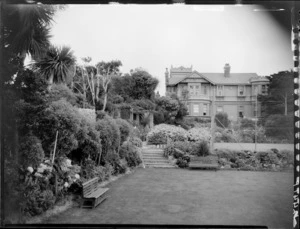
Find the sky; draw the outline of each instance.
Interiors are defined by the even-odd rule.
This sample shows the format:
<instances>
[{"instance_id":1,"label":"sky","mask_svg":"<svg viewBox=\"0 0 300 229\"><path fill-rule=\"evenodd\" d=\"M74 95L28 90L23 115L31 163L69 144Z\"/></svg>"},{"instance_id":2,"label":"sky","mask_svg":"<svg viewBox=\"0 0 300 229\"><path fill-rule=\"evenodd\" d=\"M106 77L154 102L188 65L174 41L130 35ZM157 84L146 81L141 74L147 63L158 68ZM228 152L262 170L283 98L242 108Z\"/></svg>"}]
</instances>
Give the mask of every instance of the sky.
<instances>
[{"instance_id":1,"label":"sky","mask_svg":"<svg viewBox=\"0 0 300 229\"><path fill-rule=\"evenodd\" d=\"M258 6L253 5L243 6L226 6L216 5L212 6L190 5L115 5L70 5L64 10L56 13L51 31L52 37L51 42L56 45L66 45L71 47L79 63L81 63L81 57L91 57L93 64L102 61L120 60L122 64L121 73L127 73L132 69L141 67L146 70L153 76L160 80L157 89L162 96L165 92L164 74L167 68L183 66L188 67L193 66L193 70L200 72L223 72L224 63L230 63L232 73L247 73L252 72L262 76L269 75L280 71L292 69L293 65L290 34L286 33L280 25Z\"/></svg>"}]
</instances>

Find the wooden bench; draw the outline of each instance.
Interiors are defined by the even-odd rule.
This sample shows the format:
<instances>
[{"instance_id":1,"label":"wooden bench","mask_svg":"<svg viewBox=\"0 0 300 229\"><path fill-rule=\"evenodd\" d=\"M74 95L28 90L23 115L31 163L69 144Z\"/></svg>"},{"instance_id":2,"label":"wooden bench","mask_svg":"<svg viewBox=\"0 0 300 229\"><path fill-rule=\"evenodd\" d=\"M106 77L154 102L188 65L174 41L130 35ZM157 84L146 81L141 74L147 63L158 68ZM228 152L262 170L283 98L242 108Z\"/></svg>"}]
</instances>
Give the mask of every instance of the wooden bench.
<instances>
[{"instance_id":1,"label":"wooden bench","mask_svg":"<svg viewBox=\"0 0 300 229\"><path fill-rule=\"evenodd\" d=\"M106 194L109 189L107 188L99 188L98 186L98 182L99 178L97 177L83 183L83 196L81 204L82 209L83 208L85 207L94 208L102 202L107 198Z\"/></svg>"},{"instance_id":2,"label":"wooden bench","mask_svg":"<svg viewBox=\"0 0 300 229\"><path fill-rule=\"evenodd\" d=\"M218 168L219 170L218 158L217 156L211 155L210 156L200 157L191 157L190 159L189 168L191 169L195 168L200 169L214 169L216 172Z\"/></svg>"}]
</instances>

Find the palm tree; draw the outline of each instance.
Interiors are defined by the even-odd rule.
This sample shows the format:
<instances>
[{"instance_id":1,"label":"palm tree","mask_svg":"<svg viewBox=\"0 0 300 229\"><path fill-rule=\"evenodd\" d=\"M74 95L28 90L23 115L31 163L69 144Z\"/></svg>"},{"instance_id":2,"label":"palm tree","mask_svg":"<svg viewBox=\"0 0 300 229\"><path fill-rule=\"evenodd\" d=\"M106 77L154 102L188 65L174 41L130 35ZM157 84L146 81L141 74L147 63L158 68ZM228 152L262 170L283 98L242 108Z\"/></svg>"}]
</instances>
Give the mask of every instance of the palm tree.
<instances>
[{"instance_id":1,"label":"palm tree","mask_svg":"<svg viewBox=\"0 0 300 229\"><path fill-rule=\"evenodd\" d=\"M50 35L49 30L49 26L56 11L57 7L55 6L38 4L30 5L26 5L4 4L4 47L10 49L11 53L12 52L18 56L24 61L26 54L31 54L33 58L38 58L42 56L47 49L50 43L49 41Z\"/></svg>"},{"instance_id":2,"label":"palm tree","mask_svg":"<svg viewBox=\"0 0 300 229\"><path fill-rule=\"evenodd\" d=\"M33 64L33 69L40 74L45 77L48 81L48 90L50 90L53 83L68 83L72 82L72 80L76 72L76 59L71 48L66 46L60 47L56 47L51 45L44 56Z\"/></svg>"}]
</instances>

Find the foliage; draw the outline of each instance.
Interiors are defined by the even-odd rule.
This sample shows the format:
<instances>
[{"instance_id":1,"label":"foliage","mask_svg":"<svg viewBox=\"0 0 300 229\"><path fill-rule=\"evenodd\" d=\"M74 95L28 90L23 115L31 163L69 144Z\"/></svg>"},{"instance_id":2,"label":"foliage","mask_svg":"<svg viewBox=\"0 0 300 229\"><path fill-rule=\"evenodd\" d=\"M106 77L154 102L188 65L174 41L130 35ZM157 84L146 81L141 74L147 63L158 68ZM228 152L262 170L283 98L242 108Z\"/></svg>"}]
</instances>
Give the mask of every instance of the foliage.
<instances>
[{"instance_id":1,"label":"foliage","mask_svg":"<svg viewBox=\"0 0 300 229\"><path fill-rule=\"evenodd\" d=\"M265 123L266 133L267 136L279 139L285 139L289 141L289 142L293 142L293 117L292 115L286 116L276 114L274 115L270 115L268 118Z\"/></svg>"},{"instance_id":2,"label":"foliage","mask_svg":"<svg viewBox=\"0 0 300 229\"><path fill-rule=\"evenodd\" d=\"M103 158L107 155L109 151L116 151L120 144L121 136L119 128L115 120L110 117L104 117L104 118L97 121L96 124L96 130L99 131L101 140Z\"/></svg>"},{"instance_id":3,"label":"foliage","mask_svg":"<svg viewBox=\"0 0 300 229\"><path fill-rule=\"evenodd\" d=\"M269 116L274 115L287 115L293 113L293 103L294 105L293 94L294 85L293 79L294 79L292 71L281 71L268 77L270 81L268 95L259 95L257 99L261 102L262 110L262 114L264 121L267 121Z\"/></svg>"},{"instance_id":4,"label":"foliage","mask_svg":"<svg viewBox=\"0 0 300 229\"><path fill-rule=\"evenodd\" d=\"M131 137L130 139L129 137L129 142L136 146L137 147L142 147L142 142L140 138L136 137Z\"/></svg>"},{"instance_id":5,"label":"foliage","mask_svg":"<svg viewBox=\"0 0 300 229\"><path fill-rule=\"evenodd\" d=\"M147 135L149 145L150 144L166 144L168 138L173 141L183 141L187 140L187 133L183 128L170 125L166 124L162 124L155 126Z\"/></svg>"},{"instance_id":6,"label":"foliage","mask_svg":"<svg viewBox=\"0 0 300 229\"><path fill-rule=\"evenodd\" d=\"M225 112L218 112L215 116L215 121L217 126L220 127L224 128L228 128L228 127L230 123L230 119L229 121L228 114Z\"/></svg>"},{"instance_id":7,"label":"foliage","mask_svg":"<svg viewBox=\"0 0 300 229\"><path fill-rule=\"evenodd\" d=\"M178 158L177 162L176 160L176 165L178 165L178 167L183 168L189 167L188 166L188 161L183 158Z\"/></svg>"},{"instance_id":8,"label":"foliage","mask_svg":"<svg viewBox=\"0 0 300 229\"><path fill-rule=\"evenodd\" d=\"M188 134L188 140L191 141L208 141L206 142L210 141L211 137L211 134L209 129L207 128L190 128L192 129L188 130L187 136Z\"/></svg>"},{"instance_id":9,"label":"foliage","mask_svg":"<svg viewBox=\"0 0 300 229\"><path fill-rule=\"evenodd\" d=\"M217 149L214 154L218 155L220 165L226 168L235 168L243 170L258 171L265 171L263 170L272 171L279 171L289 167L295 163L291 160L293 155L292 151L285 150L281 151L274 149L266 151L261 151L256 153L251 151L244 151L224 149Z\"/></svg>"},{"instance_id":10,"label":"foliage","mask_svg":"<svg viewBox=\"0 0 300 229\"><path fill-rule=\"evenodd\" d=\"M29 166L35 168L43 161L44 157L44 153L41 142L37 137L32 135L30 135L22 137L20 145L19 151L21 155L21 163L24 168L26 168Z\"/></svg>"},{"instance_id":11,"label":"foliage","mask_svg":"<svg viewBox=\"0 0 300 229\"><path fill-rule=\"evenodd\" d=\"M113 151L110 151L106 154L105 159L107 165L107 163L113 166L113 171L112 175L116 175L121 174L126 172L126 165L125 165L121 163L119 154Z\"/></svg>"},{"instance_id":12,"label":"foliage","mask_svg":"<svg viewBox=\"0 0 300 229\"><path fill-rule=\"evenodd\" d=\"M50 208L54 205L56 199L51 190L41 190L40 185L38 184L33 184L28 186L27 186L23 193L24 193L24 198L22 202L22 210L25 215L33 216L38 215Z\"/></svg>"},{"instance_id":13,"label":"foliage","mask_svg":"<svg viewBox=\"0 0 300 229\"><path fill-rule=\"evenodd\" d=\"M120 131L121 137L120 135L121 139L121 144L125 141L126 141L129 136L131 131L132 131L132 126L125 120L118 118L117 120L116 118L116 123L118 126Z\"/></svg>"},{"instance_id":14,"label":"foliage","mask_svg":"<svg viewBox=\"0 0 300 229\"><path fill-rule=\"evenodd\" d=\"M73 106L82 107L83 102L83 98L81 95L73 93L71 89L69 89L66 85L62 84L57 84L52 86L48 96L47 99L48 102L57 101L63 98Z\"/></svg>"},{"instance_id":15,"label":"foliage","mask_svg":"<svg viewBox=\"0 0 300 229\"><path fill-rule=\"evenodd\" d=\"M198 151L196 155L199 156L208 156L210 153L209 146L207 142L205 141L204 141L200 142L200 143Z\"/></svg>"},{"instance_id":16,"label":"foliage","mask_svg":"<svg viewBox=\"0 0 300 229\"><path fill-rule=\"evenodd\" d=\"M252 119L242 118L240 122L240 128L244 129L248 128L253 129L255 129L255 121L251 120Z\"/></svg>"},{"instance_id":17,"label":"foliage","mask_svg":"<svg viewBox=\"0 0 300 229\"><path fill-rule=\"evenodd\" d=\"M75 70L75 65L76 59L71 48L66 46L60 47L56 47L51 45L44 56L33 64L33 69L37 72L43 76L48 80L50 85L54 82L59 83L71 83L75 74L76 68Z\"/></svg>"}]
</instances>

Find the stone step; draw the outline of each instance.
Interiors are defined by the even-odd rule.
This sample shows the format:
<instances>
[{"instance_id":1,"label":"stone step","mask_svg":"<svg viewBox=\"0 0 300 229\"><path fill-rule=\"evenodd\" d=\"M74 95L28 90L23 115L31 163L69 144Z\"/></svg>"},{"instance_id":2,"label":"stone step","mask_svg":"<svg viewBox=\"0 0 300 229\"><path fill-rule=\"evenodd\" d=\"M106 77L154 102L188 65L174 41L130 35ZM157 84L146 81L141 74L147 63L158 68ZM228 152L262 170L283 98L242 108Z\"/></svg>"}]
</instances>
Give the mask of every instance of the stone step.
<instances>
[{"instance_id":1,"label":"stone step","mask_svg":"<svg viewBox=\"0 0 300 229\"><path fill-rule=\"evenodd\" d=\"M144 161L143 159L144 163L169 163L169 161L165 159L144 159Z\"/></svg>"},{"instance_id":2,"label":"stone step","mask_svg":"<svg viewBox=\"0 0 300 229\"><path fill-rule=\"evenodd\" d=\"M144 153L141 155L150 156L159 157L163 157L163 153Z\"/></svg>"},{"instance_id":3,"label":"stone step","mask_svg":"<svg viewBox=\"0 0 300 229\"><path fill-rule=\"evenodd\" d=\"M142 149L142 152L155 152L153 153L161 152L165 152L163 150L159 150L153 149L155 150L151 149L150 150L148 149Z\"/></svg>"},{"instance_id":4,"label":"stone step","mask_svg":"<svg viewBox=\"0 0 300 229\"><path fill-rule=\"evenodd\" d=\"M143 158L146 159L167 159L165 157L161 156L155 156L143 155Z\"/></svg>"},{"instance_id":5,"label":"stone step","mask_svg":"<svg viewBox=\"0 0 300 229\"><path fill-rule=\"evenodd\" d=\"M144 162L145 165L171 165L167 162Z\"/></svg>"},{"instance_id":6,"label":"stone step","mask_svg":"<svg viewBox=\"0 0 300 229\"><path fill-rule=\"evenodd\" d=\"M169 164L170 165L145 165L146 168L175 168L175 167Z\"/></svg>"}]
</instances>

